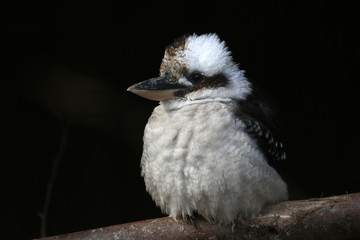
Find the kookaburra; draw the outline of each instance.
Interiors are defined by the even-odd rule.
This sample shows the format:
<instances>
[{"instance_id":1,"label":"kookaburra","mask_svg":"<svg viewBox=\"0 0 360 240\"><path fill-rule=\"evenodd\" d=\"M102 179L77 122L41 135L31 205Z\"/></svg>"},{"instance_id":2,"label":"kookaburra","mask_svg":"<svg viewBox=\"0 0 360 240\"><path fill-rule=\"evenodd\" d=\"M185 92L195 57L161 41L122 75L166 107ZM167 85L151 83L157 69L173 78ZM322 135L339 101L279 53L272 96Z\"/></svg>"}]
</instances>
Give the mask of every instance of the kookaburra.
<instances>
[{"instance_id":1,"label":"kookaburra","mask_svg":"<svg viewBox=\"0 0 360 240\"><path fill-rule=\"evenodd\" d=\"M176 40L166 48L160 69L160 76L135 84L127 90L142 97L160 102L153 112L145 128L143 151L141 162L142 175L145 180L146 188L162 211L174 218L188 217L198 213L210 222L223 223L231 223L239 216L252 216L258 213L264 205L288 199L287 185L269 162L285 159L282 143L276 139L267 105L259 101L251 84L233 60L230 52L223 41L215 34L198 35L194 34Z\"/></svg>"}]
</instances>

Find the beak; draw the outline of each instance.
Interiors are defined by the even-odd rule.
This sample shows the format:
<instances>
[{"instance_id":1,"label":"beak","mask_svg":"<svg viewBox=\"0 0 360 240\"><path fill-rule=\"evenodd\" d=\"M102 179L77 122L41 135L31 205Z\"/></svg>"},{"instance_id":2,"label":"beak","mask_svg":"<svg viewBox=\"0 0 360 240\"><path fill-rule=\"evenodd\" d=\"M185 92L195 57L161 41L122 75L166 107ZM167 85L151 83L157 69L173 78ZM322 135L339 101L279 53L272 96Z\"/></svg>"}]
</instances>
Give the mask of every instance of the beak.
<instances>
[{"instance_id":1,"label":"beak","mask_svg":"<svg viewBox=\"0 0 360 240\"><path fill-rule=\"evenodd\" d=\"M148 99L156 101L160 101L172 99L177 97L176 92L183 90L189 89L189 86L173 81L166 77L156 77L133 85L126 90L135 94Z\"/></svg>"}]
</instances>

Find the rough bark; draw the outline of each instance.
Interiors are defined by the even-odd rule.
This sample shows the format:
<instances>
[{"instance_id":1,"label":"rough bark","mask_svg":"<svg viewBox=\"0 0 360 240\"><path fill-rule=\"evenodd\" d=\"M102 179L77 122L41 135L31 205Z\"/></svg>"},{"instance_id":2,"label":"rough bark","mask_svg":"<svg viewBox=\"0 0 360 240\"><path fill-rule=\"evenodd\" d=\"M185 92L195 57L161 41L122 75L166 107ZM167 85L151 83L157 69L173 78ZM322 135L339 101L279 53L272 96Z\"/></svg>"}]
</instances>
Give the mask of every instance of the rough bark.
<instances>
[{"instance_id":1,"label":"rough bark","mask_svg":"<svg viewBox=\"0 0 360 240\"><path fill-rule=\"evenodd\" d=\"M233 232L231 225L221 225L211 224L200 218L196 219L197 228L183 220L174 221L173 219L167 217L112 226L108 227L44 238L48 240L59 239L167 239L325 239L329 240L334 239L351 239L360 238L360 193L342 195L333 197L283 202L265 207L260 214L253 218L240 219L239 223Z\"/></svg>"}]
</instances>

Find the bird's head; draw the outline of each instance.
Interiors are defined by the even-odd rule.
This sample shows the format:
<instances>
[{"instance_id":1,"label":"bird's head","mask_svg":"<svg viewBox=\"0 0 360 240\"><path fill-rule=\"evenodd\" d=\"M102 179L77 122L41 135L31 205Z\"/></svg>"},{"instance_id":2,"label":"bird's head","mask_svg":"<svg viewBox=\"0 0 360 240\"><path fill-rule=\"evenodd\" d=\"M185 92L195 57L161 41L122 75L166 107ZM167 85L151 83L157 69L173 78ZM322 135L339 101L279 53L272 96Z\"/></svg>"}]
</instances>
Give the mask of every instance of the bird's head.
<instances>
[{"instance_id":1,"label":"bird's head","mask_svg":"<svg viewBox=\"0 0 360 240\"><path fill-rule=\"evenodd\" d=\"M237 64L233 62L230 51L226 47L225 42L220 40L216 34L210 34L198 35L194 34L189 36L180 38L174 41L171 45L166 48L165 53L160 69L160 76L136 84L128 88L129 91L142 97L164 103L168 101L193 101L205 99L245 99L247 95L251 92L251 85L244 75L244 71L240 70Z\"/></svg>"}]
</instances>

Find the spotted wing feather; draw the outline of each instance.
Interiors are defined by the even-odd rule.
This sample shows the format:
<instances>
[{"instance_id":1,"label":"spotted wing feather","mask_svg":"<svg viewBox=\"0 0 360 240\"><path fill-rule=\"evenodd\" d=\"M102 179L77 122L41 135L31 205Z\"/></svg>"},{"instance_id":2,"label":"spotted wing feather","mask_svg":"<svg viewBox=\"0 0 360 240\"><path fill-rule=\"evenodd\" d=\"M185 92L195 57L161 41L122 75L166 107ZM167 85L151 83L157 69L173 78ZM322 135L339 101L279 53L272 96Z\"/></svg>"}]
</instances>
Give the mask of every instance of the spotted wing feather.
<instances>
[{"instance_id":1,"label":"spotted wing feather","mask_svg":"<svg viewBox=\"0 0 360 240\"><path fill-rule=\"evenodd\" d=\"M237 115L244 123L246 127L245 130L257 143L259 147L262 151L266 157L269 163L279 160L286 160L286 154L282 142L278 139L271 109L265 104L259 101L256 95L251 95L245 100L239 101Z\"/></svg>"},{"instance_id":2,"label":"spotted wing feather","mask_svg":"<svg viewBox=\"0 0 360 240\"><path fill-rule=\"evenodd\" d=\"M286 154L284 150L282 142L277 139L276 138L266 126L260 122L249 117L248 118L244 118L243 121L244 122L246 126L246 130L249 135L255 139L260 148L263 152L269 161L272 160L285 160L286 158Z\"/></svg>"}]
</instances>

